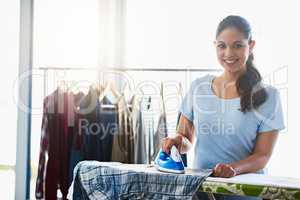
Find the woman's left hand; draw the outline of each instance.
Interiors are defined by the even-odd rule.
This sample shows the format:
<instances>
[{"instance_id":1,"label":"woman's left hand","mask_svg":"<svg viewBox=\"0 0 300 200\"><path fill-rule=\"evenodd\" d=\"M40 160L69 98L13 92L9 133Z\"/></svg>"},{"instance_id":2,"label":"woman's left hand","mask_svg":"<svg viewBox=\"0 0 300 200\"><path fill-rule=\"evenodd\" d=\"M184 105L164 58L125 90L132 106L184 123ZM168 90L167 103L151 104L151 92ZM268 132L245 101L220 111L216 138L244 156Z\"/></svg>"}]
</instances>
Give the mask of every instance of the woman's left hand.
<instances>
[{"instance_id":1,"label":"woman's left hand","mask_svg":"<svg viewBox=\"0 0 300 200\"><path fill-rule=\"evenodd\" d=\"M236 175L236 172L234 168L228 164L223 163L219 163L214 167L213 171L213 175L216 177L219 177L228 178L232 177Z\"/></svg>"}]
</instances>

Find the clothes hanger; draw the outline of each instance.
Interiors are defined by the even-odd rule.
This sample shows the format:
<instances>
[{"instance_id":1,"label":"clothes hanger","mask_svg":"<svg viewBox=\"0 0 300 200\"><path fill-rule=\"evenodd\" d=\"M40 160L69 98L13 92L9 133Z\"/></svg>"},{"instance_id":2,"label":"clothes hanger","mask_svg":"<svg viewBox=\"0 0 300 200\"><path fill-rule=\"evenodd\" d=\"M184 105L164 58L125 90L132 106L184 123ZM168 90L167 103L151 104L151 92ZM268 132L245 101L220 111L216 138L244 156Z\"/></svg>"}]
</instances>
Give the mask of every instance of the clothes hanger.
<instances>
[{"instance_id":1,"label":"clothes hanger","mask_svg":"<svg viewBox=\"0 0 300 200\"><path fill-rule=\"evenodd\" d=\"M99 97L98 98L99 102L101 102L107 93L109 89L109 86L107 81L104 85L105 86L99 85Z\"/></svg>"},{"instance_id":2,"label":"clothes hanger","mask_svg":"<svg viewBox=\"0 0 300 200\"><path fill-rule=\"evenodd\" d=\"M121 94L124 96L126 102L128 102L127 106L130 108L134 106L133 105L135 101L135 94L130 92L130 89L128 84L126 82L124 86Z\"/></svg>"},{"instance_id":3,"label":"clothes hanger","mask_svg":"<svg viewBox=\"0 0 300 200\"><path fill-rule=\"evenodd\" d=\"M121 94L124 95L125 98L128 99L129 99L129 90L127 84L126 82L122 90L120 91L122 91Z\"/></svg>"},{"instance_id":4,"label":"clothes hanger","mask_svg":"<svg viewBox=\"0 0 300 200\"><path fill-rule=\"evenodd\" d=\"M182 102L183 96L183 88L181 82L179 82L178 96L179 95L181 99Z\"/></svg>"},{"instance_id":5,"label":"clothes hanger","mask_svg":"<svg viewBox=\"0 0 300 200\"><path fill-rule=\"evenodd\" d=\"M65 80L60 80L62 81L59 81L57 88L57 90L59 94L64 94L62 93L68 92L68 86Z\"/></svg>"},{"instance_id":6,"label":"clothes hanger","mask_svg":"<svg viewBox=\"0 0 300 200\"><path fill-rule=\"evenodd\" d=\"M101 92L102 94L105 88L102 84L98 83L94 85L94 89L96 90L98 97L99 99L101 94Z\"/></svg>"},{"instance_id":7,"label":"clothes hanger","mask_svg":"<svg viewBox=\"0 0 300 200\"><path fill-rule=\"evenodd\" d=\"M164 114L166 110L165 108L164 95L164 85L162 81L161 83L161 88L160 92L161 100L162 100L161 102L163 109Z\"/></svg>"},{"instance_id":8,"label":"clothes hanger","mask_svg":"<svg viewBox=\"0 0 300 200\"><path fill-rule=\"evenodd\" d=\"M102 89L102 91L99 96L99 101L102 102L104 98L105 97L109 98L109 94L111 94L113 95L115 99L113 103L112 101L112 104L102 104L102 107L105 108L114 108L116 103L118 103L122 95L120 94L116 88L115 84L111 81L110 81L106 82L106 83L104 87L104 89Z\"/></svg>"},{"instance_id":9,"label":"clothes hanger","mask_svg":"<svg viewBox=\"0 0 300 200\"><path fill-rule=\"evenodd\" d=\"M182 95L183 90L181 82L179 82L178 85L179 86L178 91L179 94Z\"/></svg>"},{"instance_id":10,"label":"clothes hanger","mask_svg":"<svg viewBox=\"0 0 300 200\"><path fill-rule=\"evenodd\" d=\"M116 87L115 82L111 81L109 82L110 90L117 100L118 99L122 96L121 95Z\"/></svg>"}]
</instances>

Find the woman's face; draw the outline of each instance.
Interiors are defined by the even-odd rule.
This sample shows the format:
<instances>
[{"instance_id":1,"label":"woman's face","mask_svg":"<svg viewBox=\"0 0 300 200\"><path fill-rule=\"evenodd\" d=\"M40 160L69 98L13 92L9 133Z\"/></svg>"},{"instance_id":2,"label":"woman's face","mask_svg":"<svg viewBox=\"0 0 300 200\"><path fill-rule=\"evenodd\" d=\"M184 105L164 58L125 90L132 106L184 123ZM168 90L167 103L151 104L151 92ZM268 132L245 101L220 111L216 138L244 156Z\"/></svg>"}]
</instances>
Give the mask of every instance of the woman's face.
<instances>
[{"instance_id":1,"label":"woman's face","mask_svg":"<svg viewBox=\"0 0 300 200\"><path fill-rule=\"evenodd\" d=\"M223 66L226 71L232 73L238 73L242 72L246 70L246 62L253 48L255 43L253 40L249 43L248 39L245 38L244 34L237 29L235 28L225 28L217 37L215 43L217 55L219 63Z\"/></svg>"}]
</instances>

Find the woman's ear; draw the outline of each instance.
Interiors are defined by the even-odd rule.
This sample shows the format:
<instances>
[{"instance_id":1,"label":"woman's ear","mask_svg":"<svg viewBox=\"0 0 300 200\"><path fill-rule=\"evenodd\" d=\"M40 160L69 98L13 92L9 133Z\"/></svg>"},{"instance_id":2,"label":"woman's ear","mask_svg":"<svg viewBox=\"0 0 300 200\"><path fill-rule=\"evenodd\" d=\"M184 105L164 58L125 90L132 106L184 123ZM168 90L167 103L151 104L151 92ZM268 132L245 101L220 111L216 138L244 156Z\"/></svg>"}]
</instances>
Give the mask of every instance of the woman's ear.
<instances>
[{"instance_id":1,"label":"woman's ear","mask_svg":"<svg viewBox=\"0 0 300 200\"><path fill-rule=\"evenodd\" d=\"M252 52L254 47L256 43L255 40L251 40L249 44L250 53L251 52Z\"/></svg>"}]
</instances>

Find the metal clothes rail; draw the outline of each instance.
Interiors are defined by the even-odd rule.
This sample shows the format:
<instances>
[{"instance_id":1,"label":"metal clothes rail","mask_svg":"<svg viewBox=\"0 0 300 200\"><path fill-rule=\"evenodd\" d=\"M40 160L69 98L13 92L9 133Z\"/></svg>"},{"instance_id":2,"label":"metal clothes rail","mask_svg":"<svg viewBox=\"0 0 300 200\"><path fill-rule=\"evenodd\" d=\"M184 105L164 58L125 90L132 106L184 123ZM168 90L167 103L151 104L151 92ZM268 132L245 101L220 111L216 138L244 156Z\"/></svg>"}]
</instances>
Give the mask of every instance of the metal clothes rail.
<instances>
[{"instance_id":1,"label":"metal clothes rail","mask_svg":"<svg viewBox=\"0 0 300 200\"><path fill-rule=\"evenodd\" d=\"M221 69L213 68L206 68L182 67L170 68L172 67L162 68L157 68L149 67L145 68L129 67L120 68L120 67L115 68L85 67L81 66L73 67L60 66L56 67L51 66L47 66L45 67L41 67L37 68L44 71L44 77L43 81L44 87L44 95L46 95L46 89L48 72L51 71L78 71L82 70L82 71L86 70L86 71L107 72L113 71L126 72L132 71L139 72L219 72L223 71ZM99 74L99 78L100 80L100 76Z\"/></svg>"},{"instance_id":2,"label":"metal clothes rail","mask_svg":"<svg viewBox=\"0 0 300 200\"><path fill-rule=\"evenodd\" d=\"M183 68L185 67L171 68L137 68L133 67L127 68L129 67L121 68L93 68L75 67L41 67L37 69L44 70L66 70L64 71L71 70L86 70L105 71L154 71L171 72L169 71L178 72L195 72L199 71L204 72L218 72L222 71L221 69L211 68L193 68L189 67Z\"/></svg>"}]
</instances>

